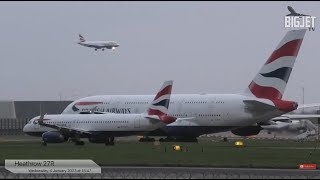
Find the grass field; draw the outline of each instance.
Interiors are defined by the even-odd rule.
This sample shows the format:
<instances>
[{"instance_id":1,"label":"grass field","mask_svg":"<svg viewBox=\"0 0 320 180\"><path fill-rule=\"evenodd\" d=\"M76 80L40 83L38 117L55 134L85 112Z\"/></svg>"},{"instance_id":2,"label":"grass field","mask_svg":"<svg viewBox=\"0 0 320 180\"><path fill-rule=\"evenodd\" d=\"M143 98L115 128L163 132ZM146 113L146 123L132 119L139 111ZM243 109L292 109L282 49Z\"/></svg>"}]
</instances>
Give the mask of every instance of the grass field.
<instances>
[{"instance_id":1,"label":"grass field","mask_svg":"<svg viewBox=\"0 0 320 180\"><path fill-rule=\"evenodd\" d=\"M200 140L199 143L163 143L157 146L152 143L140 143L135 141L123 142L119 142L114 146L106 146L103 144L97 144L87 143L83 146L76 146L71 143L54 144L50 144L46 147L42 147L39 142L0 142L0 165L4 165L4 159L91 159L100 165L121 165L162 166L199 166L222 167L243 167L266 168L297 168L300 163L315 163L320 165L320 149L315 149L315 147L320 148L320 142L297 142L280 140L276 141L266 140L244 140L246 146L241 148L233 146L235 141L223 142L214 142L207 140ZM176 144L182 146L182 151L174 151L172 146Z\"/></svg>"}]
</instances>

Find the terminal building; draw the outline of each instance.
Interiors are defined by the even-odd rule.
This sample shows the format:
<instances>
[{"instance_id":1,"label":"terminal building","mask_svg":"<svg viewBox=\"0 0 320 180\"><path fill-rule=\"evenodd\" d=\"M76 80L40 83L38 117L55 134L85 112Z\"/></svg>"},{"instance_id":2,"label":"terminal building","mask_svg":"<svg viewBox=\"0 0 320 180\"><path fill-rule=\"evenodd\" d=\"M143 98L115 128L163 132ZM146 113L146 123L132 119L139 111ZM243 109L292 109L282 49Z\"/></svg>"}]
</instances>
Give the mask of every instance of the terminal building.
<instances>
[{"instance_id":1,"label":"terminal building","mask_svg":"<svg viewBox=\"0 0 320 180\"><path fill-rule=\"evenodd\" d=\"M26 123L31 119L41 114L61 114L62 112L72 101L0 101L0 135L23 135L23 128Z\"/></svg>"}]
</instances>

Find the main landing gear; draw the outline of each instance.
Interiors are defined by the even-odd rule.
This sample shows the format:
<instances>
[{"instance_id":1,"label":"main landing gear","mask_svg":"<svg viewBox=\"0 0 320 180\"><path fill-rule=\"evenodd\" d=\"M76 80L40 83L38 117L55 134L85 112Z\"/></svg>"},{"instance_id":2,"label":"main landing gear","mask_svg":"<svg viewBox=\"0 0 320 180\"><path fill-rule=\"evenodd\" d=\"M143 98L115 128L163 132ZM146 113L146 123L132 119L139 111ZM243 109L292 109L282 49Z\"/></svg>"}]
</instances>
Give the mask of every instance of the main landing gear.
<instances>
[{"instance_id":1,"label":"main landing gear","mask_svg":"<svg viewBox=\"0 0 320 180\"><path fill-rule=\"evenodd\" d=\"M105 145L108 146L114 146L114 137L108 137L107 139L106 137Z\"/></svg>"},{"instance_id":2,"label":"main landing gear","mask_svg":"<svg viewBox=\"0 0 320 180\"><path fill-rule=\"evenodd\" d=\"M139 139L139 142L155 142L155 139L154 138L150 138L146 136L144 137Z\"/></svg>"},{"instance_id":3,"label":"main landing gear","mask_svg":"<svg viewBox=\"0 0 320 180\"><path fill-rule=\"evenodd\" d=\"M160 137L159 142L191 142L198 143L198 142L197 138L178 138L168 137L166 138L161 138Z\"/></svg>"},{"instance_id":4,"label":"main landing gear","mask_svg":"<svg viewBox=\"0 0 320 180\"><path fill-rule=\"evenodd\" d=\"M78 145L83 146L85 144L84 141L81 141L79 136L74 136L76 137L71 138L71 141L75 143L75 145Z\"/></svg>"}]
</instances>

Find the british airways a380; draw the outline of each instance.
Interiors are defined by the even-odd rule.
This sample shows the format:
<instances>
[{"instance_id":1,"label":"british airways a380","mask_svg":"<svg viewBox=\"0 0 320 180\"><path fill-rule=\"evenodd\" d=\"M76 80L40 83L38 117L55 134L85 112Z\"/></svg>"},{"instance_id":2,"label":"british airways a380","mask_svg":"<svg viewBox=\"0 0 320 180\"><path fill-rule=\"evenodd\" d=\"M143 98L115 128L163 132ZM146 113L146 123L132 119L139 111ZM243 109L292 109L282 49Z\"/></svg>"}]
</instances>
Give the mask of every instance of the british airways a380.
<instances>
[{"instance_id":1,"label":"british airways a380","mask_svg":"<svg viewBox=\"0 0 320 180\"><path fill-rule=\"evenodd\" d=\"M78 44L86 47L94 48L96 52L98 49L102 49L100 50L104 51L104 49L110 49L115 50L115 48L120 46L117 42L111 41L86 41L82 35L80 34L79 33L80 42L79 40Z\"/></svg>"},{"instance_id":2,"label":"british airways a380","mask_svg":"<svg viewBox=\"0 0 320 180\"><path fill-rule=\"evenodd\" d=\"M297 109L298 105L297 102L284 100L282 98L306 31L305 28L300 30L292 30L286 33L286 34L250 83L247 87L244 92L237 94L182 94L172 95L168 114L178 118L175 122L151 132L147 133L148 136L167 136L167 140L175 139L176 140L194 140L201 135L227 131L231 130L234 135L244 136L257 135L263 128L262 126L270 125L272 119ZM153 96L147 95L106 95L104 96L94 96L83 98L73 102L64 110L63 114L74 114L85 113L95 108L96 111L104 112L125 113L140 113L144 111L152 101Z\"/></svg>"}]
</instances>

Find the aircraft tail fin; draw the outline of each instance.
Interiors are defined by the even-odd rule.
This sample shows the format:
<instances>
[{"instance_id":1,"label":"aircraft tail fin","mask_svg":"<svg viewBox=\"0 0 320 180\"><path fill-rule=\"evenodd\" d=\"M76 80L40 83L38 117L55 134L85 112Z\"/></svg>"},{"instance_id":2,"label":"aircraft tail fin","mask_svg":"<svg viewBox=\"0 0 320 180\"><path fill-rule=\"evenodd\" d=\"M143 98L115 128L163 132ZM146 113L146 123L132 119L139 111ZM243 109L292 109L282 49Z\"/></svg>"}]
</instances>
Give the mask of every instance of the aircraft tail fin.
<instances>
[{"instance_id":1,"label":"aircraft tail fin","mask_svg":"<svg viewBox=\"0 0 320 180\"><path fill-rule=\"evenodd\" d=\"M290 6L287 6L288 9L291 14L297 14L295 10Z\"/></svg>"},{"instance_id":2,"label":"aircraft tail fin","mask_svg":"<svg viewBox=\"0 0 320 180\"><path fill-rule=\"evenodd\" d=\"M79 33L80 42L85 42L85 41L84 37L80 34Z\"/></svg>"},{"instance_id":3,"label":"aircraft tail fin","mask_svg":"<svg viewBox=\"0 0 320 180\"><path fill-rule=\"evenodd\" d=\"M290 76L292 70L306 31L306 29L301 29L299 30L294 30L288 31L279 44L254 78L247 88L244 93L245 95L260 98L268 99L272 100L281 99L283 95Z\"/></svg>"},{"instance_id":4,"label":"aircraft tail fin","mask_svg":"<svg viewBox=\"0 0 320 180\"><path fill-rule=\"evenodd\" d=\"M177 118L173 117L167 115L170 102L170 98L172 89L173 82L172 80L170 81L165 81L160 89L154 99L151 103L147 111L147 117L161 120L163 122L166 124L169 124L175 121L176 119Z\"/></svg>"}]
</instances>

